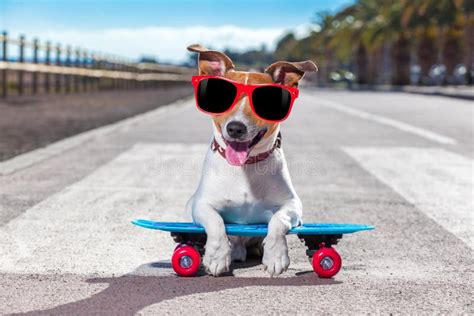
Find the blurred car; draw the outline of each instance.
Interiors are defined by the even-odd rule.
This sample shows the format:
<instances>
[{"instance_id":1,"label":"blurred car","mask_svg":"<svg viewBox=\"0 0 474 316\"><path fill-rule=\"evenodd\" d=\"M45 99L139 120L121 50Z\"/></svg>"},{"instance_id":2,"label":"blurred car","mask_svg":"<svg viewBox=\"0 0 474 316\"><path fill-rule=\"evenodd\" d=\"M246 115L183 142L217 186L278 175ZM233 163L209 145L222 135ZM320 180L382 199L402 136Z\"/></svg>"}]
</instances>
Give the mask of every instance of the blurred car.
<instances>
[{"instance_id":1,"label":"blurred car","mask_svg":"<svg viewBox=\"0 0 474 316\"><path fill-rule=\"evenodd\" d=\"M351 87L355 79L355 75L351 72L346 70L338 70L336 71L330 72L329 77L331 83L346 83L348 87Z\"/></svg>"}]
</instances>

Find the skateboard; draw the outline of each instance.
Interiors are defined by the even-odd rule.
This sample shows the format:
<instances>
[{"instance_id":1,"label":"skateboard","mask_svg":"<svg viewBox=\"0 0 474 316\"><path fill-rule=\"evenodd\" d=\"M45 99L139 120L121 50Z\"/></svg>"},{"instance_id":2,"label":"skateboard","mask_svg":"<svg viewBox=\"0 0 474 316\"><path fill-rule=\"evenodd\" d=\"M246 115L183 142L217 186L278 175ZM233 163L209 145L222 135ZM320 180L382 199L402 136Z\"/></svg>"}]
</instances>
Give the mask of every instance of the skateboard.
<instances>
[{"instance_id":1,"label":"skateboard","mask_svg":"<svg viewBox=\"0 0 474 316\"><path fill-rule=\"evenodd\" d=\"M342 265L342 261L340 256L333 246L337 244L344 234L348 234L368 230L374 229L374 226L368 225L346 224L307 223L289 230L287 234L296 234L298 237L307 247L306 254L310 260L314 271L320 278L330 278L336 275L339 271ZM187 277L196 275L201 263L201 258L205 253L206 234L204 228L193 223L181 222L158 222L141 219L132 221L133 224L145 228L170 232L173 239L178 244L175 249L171 261L173 270L180 276ZM226 224L225 226L227 235L255 237L263 237L267 235L268 227L266 224Z\"/></svg>"}]
</instances>

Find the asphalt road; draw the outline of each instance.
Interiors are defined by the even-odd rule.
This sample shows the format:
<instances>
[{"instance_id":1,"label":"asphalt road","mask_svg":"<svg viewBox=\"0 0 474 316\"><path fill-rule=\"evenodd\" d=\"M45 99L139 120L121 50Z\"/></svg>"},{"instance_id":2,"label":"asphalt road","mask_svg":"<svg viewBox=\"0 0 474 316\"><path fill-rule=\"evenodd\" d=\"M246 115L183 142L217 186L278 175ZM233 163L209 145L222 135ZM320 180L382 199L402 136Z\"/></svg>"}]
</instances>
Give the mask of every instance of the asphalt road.
<instances>
[{"instance_id":1,"label":"asphalt road","mask_svg":"<svg viewBox=\"0 0 474 316\"><path fill-rule=\"evenodd\" d=\"M0 163L0 313L87 314L201 314L348 313L359 312L392 313L474 313L473 300L474 243L473 218L473 131L474 107L471 101L398 93L312 91L303 90L291 117L283 126L283 145L295 187L303 202L305 222L335 222L374 224L377 230L345 236L337 247L343 258L343 269L333 280L322 280L315 276L304 254L305 248L295 236L289 237L291 265L288 271L278 278L268 278L257 260L234 265L233 276L215 277L177 278L170 267L170 256L175 244L167 234L133 227L129 222L137 217L168 221L186 220L183 208L196 186L211 130L210 119L197 111L189 100L71 138Z\"/></svg>"}]
</instances>

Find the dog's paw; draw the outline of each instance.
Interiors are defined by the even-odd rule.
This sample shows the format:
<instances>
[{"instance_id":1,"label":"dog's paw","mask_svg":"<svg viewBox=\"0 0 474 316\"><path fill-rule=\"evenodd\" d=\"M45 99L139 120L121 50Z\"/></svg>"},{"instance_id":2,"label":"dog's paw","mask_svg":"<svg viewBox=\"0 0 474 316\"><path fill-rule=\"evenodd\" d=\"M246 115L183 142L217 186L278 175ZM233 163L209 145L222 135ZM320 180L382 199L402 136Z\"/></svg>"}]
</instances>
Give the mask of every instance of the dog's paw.
<instances>
[{"instance_id":1,"label":"dog's paw","mask_svg":"<svg viewBox=\"0 0 474 316\"><path fill-rule=\"evenodd\" d=\"M205 248L205 254L203 260L203 265L208 273L212 274L213 276L217 276L225 272L229 271L231 260L231 249L229 241L226 236L222 237L222 238L215 240L208 239Z\"/></svg>"},{"instance_id":2,"label":"dog's paw","mask_svg":"<svg viewBox=\"0 0 474 316\"><path fill-rule=\"evenodd\" d=\"M290 260L288 254L288 250L285 236L279 237L269 237L267 236L263 242L264 244L264 249L262 262L264 266L264 269L268 272L270 276L274 276L278 275L287 270L290 263Z\"/></svg>"}]
</instances>

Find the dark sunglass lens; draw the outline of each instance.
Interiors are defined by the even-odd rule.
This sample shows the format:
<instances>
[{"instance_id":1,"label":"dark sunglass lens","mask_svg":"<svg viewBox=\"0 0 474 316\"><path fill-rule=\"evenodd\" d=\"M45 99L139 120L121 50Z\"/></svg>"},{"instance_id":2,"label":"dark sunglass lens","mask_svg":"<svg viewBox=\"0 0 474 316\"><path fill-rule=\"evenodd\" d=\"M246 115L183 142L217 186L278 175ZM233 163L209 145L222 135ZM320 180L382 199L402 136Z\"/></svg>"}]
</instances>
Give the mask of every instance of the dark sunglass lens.
<instances>
[{"instance_id":1,"label":"dark sunglass lens","mask_svg":"<svg viewBox=\"0 0 474 316\"><path fill-rule=\"evenodd\" d=\"M200 108L204 111L219 114L217 113L222 113L229 109L233 102L236 96L237 90L236 86L229 82L221 79L213 78L207 78L209 79L204 79L199 82L197 93L197 101Z\"/></svg>"},{"instance_id":2,"label":"dark sunglass lens","mask_svg":"<svg viewBox=\"0 0 474 316\"><path fill-rule=\"evenodd\" d=\"M290 110L291 98L290 92L288 90L273 86L267 87L260 87L254 90L252 96L252 100L255 111L261 118L269 120L281 120L285 118Z\"/></svg>"}]
</instances>

